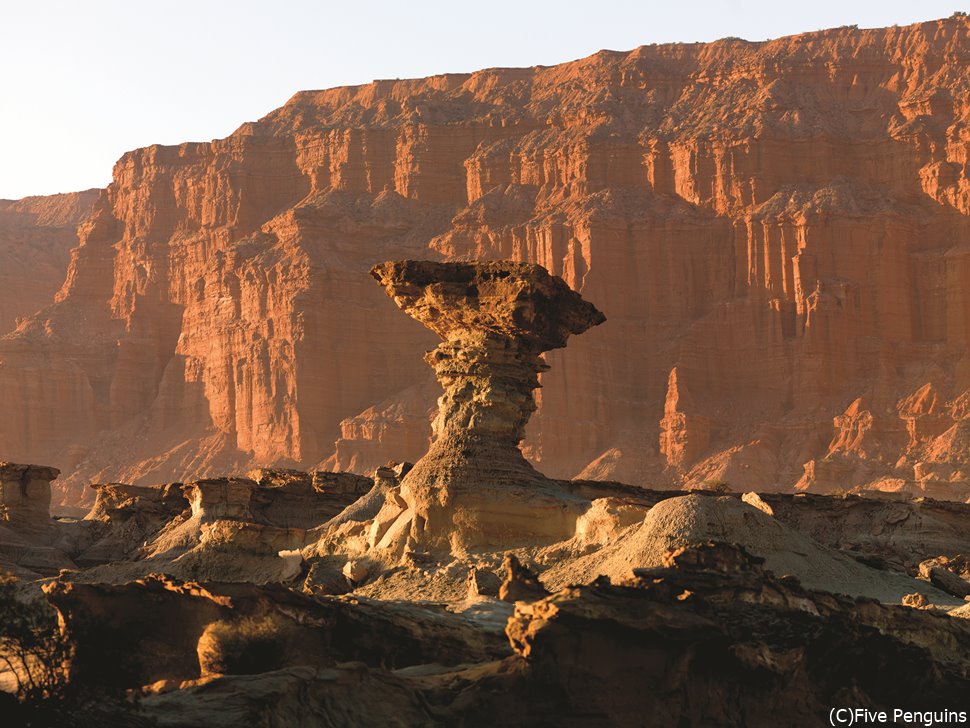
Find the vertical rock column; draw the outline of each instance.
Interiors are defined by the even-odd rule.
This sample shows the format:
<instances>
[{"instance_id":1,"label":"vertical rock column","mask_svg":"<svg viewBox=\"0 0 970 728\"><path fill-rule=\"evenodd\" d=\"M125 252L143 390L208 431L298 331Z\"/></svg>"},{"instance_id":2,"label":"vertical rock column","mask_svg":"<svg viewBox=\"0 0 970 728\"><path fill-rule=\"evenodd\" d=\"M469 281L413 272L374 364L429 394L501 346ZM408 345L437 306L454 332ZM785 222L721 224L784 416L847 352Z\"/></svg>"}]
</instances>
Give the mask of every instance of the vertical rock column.
<instances>
[{"instance_id":1,"label":"vertical rock column","mask_svg":"<svg viewBox=\"0 0 970 728\"><path fill-rule=\"evenodd\" d=\"M538 387L538 374L548 368L540 357L543 351L564 347L568 338L606 320L602 313L539 265L515 262L449 263L405 261L380 264L370 272L402 310L441 336L444 342L426 356L444 390L433 426L434 439L429 451L403 480L400 493L408 508L410 538L416 543L457 548L483 544L509 544L571 535L579 504L530 466L518 448L529 418L536 408L531 391Z\"/></svg>"},{"instance_id":2,"label":"vertical rock column","mask_svg":"<svg viewBox=\"0 0 970 728\"><path fill-rule=\"evenodd\" d=\"M51 481L57 478L61 471L51 467L0 462L0 517L12 530L29 535L44 535L50 528Z\"/></svg>"}]
</instances>

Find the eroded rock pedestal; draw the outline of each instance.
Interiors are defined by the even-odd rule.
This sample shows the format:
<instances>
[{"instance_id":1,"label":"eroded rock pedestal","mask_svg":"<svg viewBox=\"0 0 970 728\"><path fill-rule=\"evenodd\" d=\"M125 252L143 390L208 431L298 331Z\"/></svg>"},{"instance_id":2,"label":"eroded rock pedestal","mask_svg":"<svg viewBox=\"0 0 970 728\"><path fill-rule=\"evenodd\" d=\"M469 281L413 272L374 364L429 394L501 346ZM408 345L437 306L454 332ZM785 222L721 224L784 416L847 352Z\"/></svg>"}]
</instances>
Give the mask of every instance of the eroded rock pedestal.
<instances>
[{"instance_id":1,"label":"eroded rock pedestal","mask_svg":"<svg viewBox=\"0 0 970 728\"><path fill-rule=\"evenodd\" d=\"M0 462L0 506L2 506L2 519L12 528L21 533L42 534L49 530L51 526L50 512L51 494L51 481L57 478L59 470L51 467Z\"/></svg>"},{"instance_id":2,"label":"eroded rock pedestal","mask_svg":"<svg viewBox=\"0 0 970 728\"><path fill-rule=\"evenodd\" d=\"M564 347L570 334L579 334L606 320L603 314L539 265L517 262L447 263L405 261L380 264L370 271L394 301L406 313L439 335L444 342L426 356L443 388L438 414L433 424L433 445L401 482L400 494L405 506L391 527L408 532L415 541L431 545L467 546L490 543L514 543L526 538L569 535L574 530L579 505L528 464L518 447L530 415L537 409L531 392L539 386L538 374L548 368L541 358L543 351Z\"/></svg>"},{"instance_id":3,"label":"eroded rock pedestal","mask_svg":"<svg viewBox=\"0 0 970 728\"><path fill-rule=\"evenodd\" d=\"M50 515L51 493L51 482L59 476L59 470L51 467L0 461L0 575L10 572L21 578L30 579L56 574L60 569L72 567L73 563L54 543L56 539L54 523Z\"/></svg>"}]
</instances>

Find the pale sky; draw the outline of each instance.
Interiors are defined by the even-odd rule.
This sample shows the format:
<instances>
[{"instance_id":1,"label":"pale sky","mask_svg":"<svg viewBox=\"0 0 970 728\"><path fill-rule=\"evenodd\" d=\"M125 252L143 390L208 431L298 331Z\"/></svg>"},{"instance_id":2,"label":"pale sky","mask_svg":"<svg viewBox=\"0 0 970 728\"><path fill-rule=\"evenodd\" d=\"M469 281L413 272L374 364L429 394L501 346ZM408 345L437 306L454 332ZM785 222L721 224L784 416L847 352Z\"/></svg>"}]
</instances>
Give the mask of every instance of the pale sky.
<instances>
[{"instance_id":1,"label":"pale sky","mask_svg":"<svg viewBox=\"0 0 970 728\"><path fill-rule=\"evenodd\" d=\"M0 0L0 199L106 186L114 162L127 150L156 143L170 144L224 137L246 121L259 118L285 102L295 91L369 82L374 79L416 77L499 66L550 65L587 56L601 49L628 50L647 43L707 41L731 35L756 40L850 24L877 27L946 17L967 7L968 0L775 0L663 1L603 0L532 2L525 0L400 0L396 2L280 0L164 0Z\"/></svg>"}]
</instances>

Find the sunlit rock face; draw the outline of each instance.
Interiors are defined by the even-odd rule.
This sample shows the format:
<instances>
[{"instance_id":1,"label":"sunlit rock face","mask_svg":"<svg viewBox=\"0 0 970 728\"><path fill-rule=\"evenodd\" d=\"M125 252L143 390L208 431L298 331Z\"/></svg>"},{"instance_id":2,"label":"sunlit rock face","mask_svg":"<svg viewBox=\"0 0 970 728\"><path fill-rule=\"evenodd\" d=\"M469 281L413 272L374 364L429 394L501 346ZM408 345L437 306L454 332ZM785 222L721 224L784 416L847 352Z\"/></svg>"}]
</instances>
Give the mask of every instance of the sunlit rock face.
<instances>
[{"instance_id":1,"label":"sunlit rock face","mask_svg":"<svg viewBox=\"0 0 970 728\"><path fill-rule=\"evenodd\" d=\"M88 215L101 190L89 190L82 192L30 197L19 200L0 200L0 336L12 332L21 321L53 302L54 295L63 283L70 259L71 251L78 243L77 227Z\"/></svg>"},{"instance_id":2,"label":"sunlit rock face","mask_svg":"<svg viewBox=\"0 0 970 728\"><path fill-rule=\"evenodd\" d=\"M397 305L406 313L439 335L444 341L425 356L444 390L433 425L434 439L430 449L403 479L400 493L410 510L412 535L419 540L500 543L502 538L515 540L557 525L560 520L568 524L563 533L570 533L576 518L567 499L560 503L553 488L544 494L545 480L525 459L518 447L535 407L532 393L539 385L538 374L548 368L539 355L546 351L564 347L569 336L582 333L606 320L601 312L540 266L522 262L448 263L405 261L380 264L371 273Z\"/></svg>"},{"instance_id":3,"label":"sunlit rock face","mask_svg":"<svg viewBox=\"0 0 970 728\"><path fill-rule=\"evenodd\" d=\"M414 462L428 447L436 390L419 356L437 343L432 333L394 312L366 277L372 265L389 259L516 260L540 264L600 308L610 320L572 343L568 352L552 351L522 448L529 460L553 477L591 476L658 485L724 481L738 488L822 490L860 485L964 498L970 470L960 459L970 374L970 253L970 133L966 70L970 56L970 20L960 17L888 29L842 28L756 43L736 39L605 52L555 67L489 70L299 93L280 109L218 141L135 150L118 161L112 182L80 229L80 241L56 304L0 341L0 401L19 416L0 420L5 459L53 464L65 472L58 484L192 480L258 464L369 470L390 460ZM909 399L930 383L937 394L936 407Z\"/></svg>"},{"instance_id":4,"label":"sunlit rock face","mask_svg":"<svg viewBox=\"0 0 970 728\"><path fill-rule=\"evenodd\" d=\"M564 347L570 334L579 334L606 319L596 308L538 265L508 261L489 263L437 263L425 261L407 261L376 266L371 273L400 308L440 336L444 342L426 356L445 392L432 428L436 440L461 435L484 437L503 445L516 447L525 435L525 427L535 408L532 393L539 385L538 374L549 368L539 357L545 351Z\"/></svg>"}]
</instances>

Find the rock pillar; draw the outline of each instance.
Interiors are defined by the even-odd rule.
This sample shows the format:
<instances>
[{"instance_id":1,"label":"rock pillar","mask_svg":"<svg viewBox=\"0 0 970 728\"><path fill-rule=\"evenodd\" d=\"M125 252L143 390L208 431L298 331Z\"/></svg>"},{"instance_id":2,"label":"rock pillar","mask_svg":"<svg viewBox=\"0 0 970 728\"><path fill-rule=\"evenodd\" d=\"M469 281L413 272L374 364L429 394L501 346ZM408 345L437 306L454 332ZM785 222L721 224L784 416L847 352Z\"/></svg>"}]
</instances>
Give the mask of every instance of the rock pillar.
<instances>
[{"instance_id":1,"label":"rock pillar","mask_svg":"<svg viewBox=\"0 0 970 728\"><path fill-rule=\"evenodd\" d=\"M51 467L0 462L0 518L13 530L28 534L41 534L50 529L51 481L57 478L61 471Z\"/></svg>"},{"instance_id":2,"label":"rock pillar","mask_svg":"<svg viewBox=\"0 0 970 728\"><path fill-rule=\"evenodd\" d=\"M419 542L459 541L464 545L499 542L510 535L540 535L551 528L558 535L564 519L572 529L575 521L566 496L529 465L518 448L529 418L535 409L532 391L539 386L538 374L548 368L540 356L544 351L565 346L568 338L606 320L602 313L539 265L518 262L444 263L404 260L375 266L371 273L401 309L439 335L444 341L426 356L444 390L433 426L434 438L430 450L402 481L401 494L413 517L410 535Z\"/></svg>"}]
</instances>

